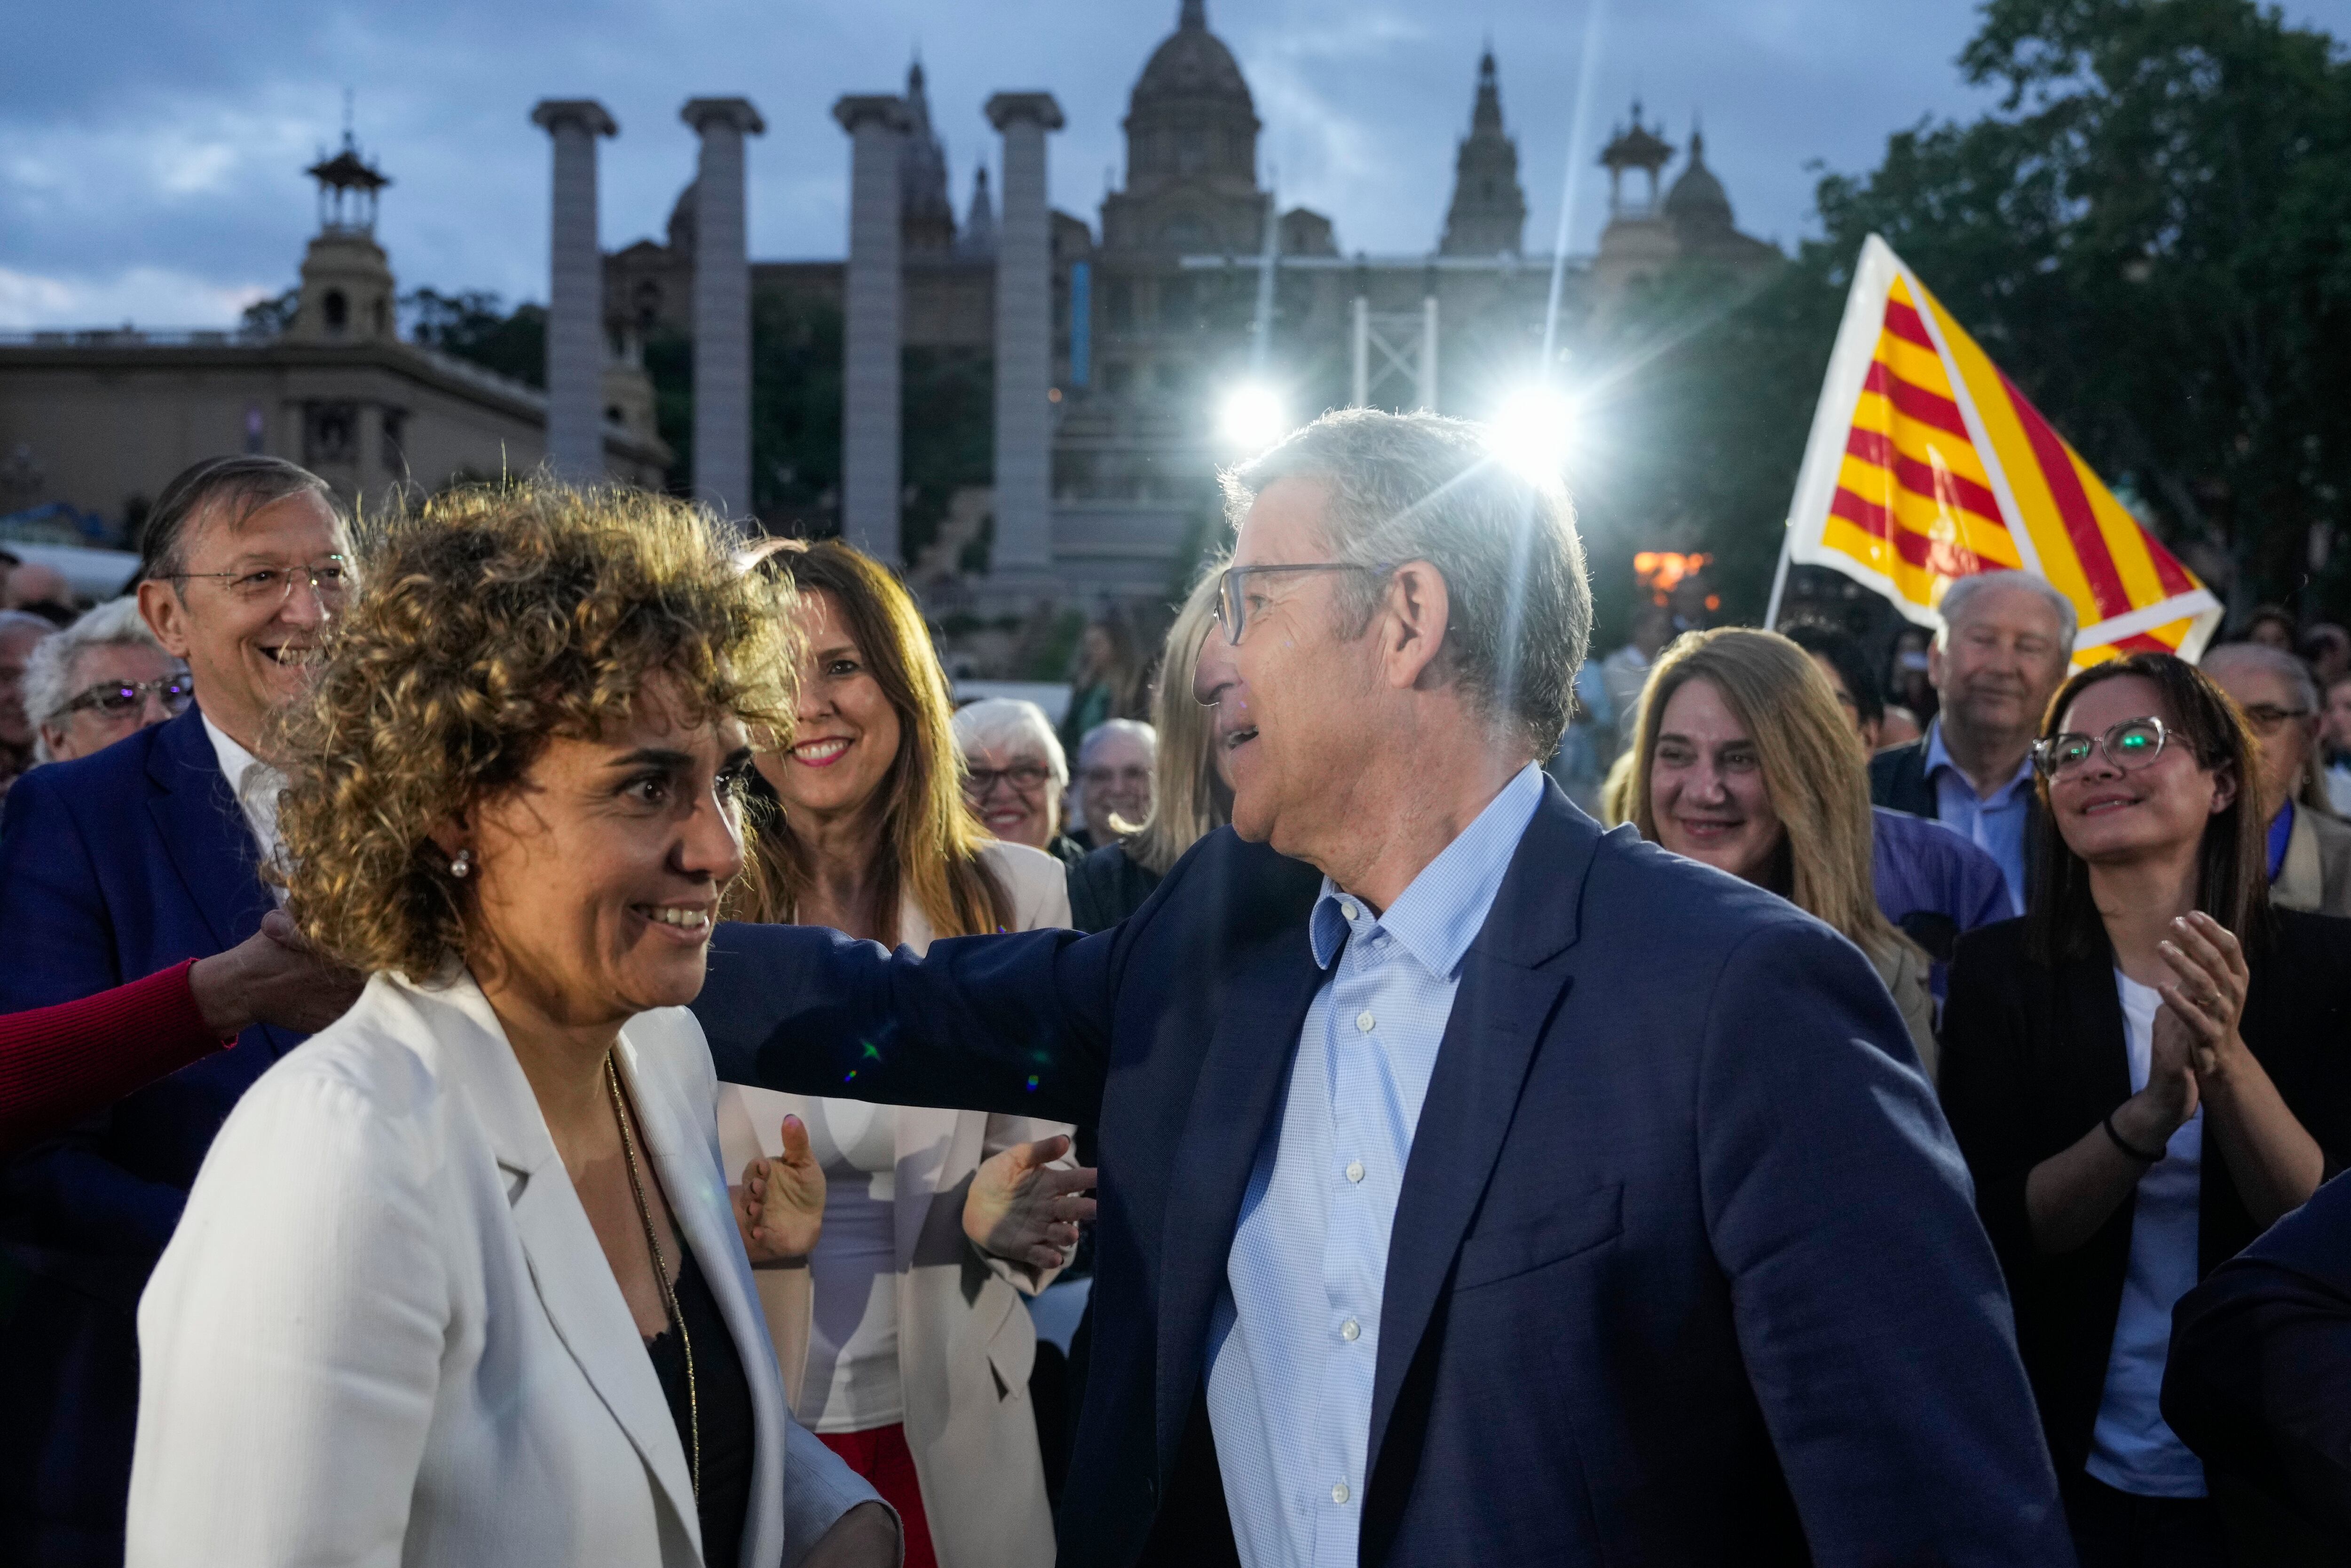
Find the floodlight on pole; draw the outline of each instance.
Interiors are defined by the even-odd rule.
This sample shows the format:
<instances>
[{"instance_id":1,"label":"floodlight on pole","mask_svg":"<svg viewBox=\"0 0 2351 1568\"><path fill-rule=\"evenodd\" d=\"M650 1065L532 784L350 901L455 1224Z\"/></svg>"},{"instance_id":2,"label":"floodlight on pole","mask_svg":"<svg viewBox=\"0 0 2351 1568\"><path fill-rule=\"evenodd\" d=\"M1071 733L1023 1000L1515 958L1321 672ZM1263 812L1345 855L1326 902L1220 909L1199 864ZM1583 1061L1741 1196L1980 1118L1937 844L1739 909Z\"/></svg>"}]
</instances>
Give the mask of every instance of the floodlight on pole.
<instances>
[{"instance_id":1,"label":"floodlight on pole","mask_svg":"<svg viewBox=\"0 0 2351 1568\"><path fill-rule=\"evenodd\" d=\"M1503 399L1488 427L1489 452L1498 461L1533 484L1547 485L1559 482L1572 449L1576 414L1573 401L1562 392L1538 381L1520 386Z\"/></svg>"},{"instance_id":2,"label":"floodlight on pole","mask_svg":"<svg viewBox=\"0 0 2351 1568\"><path fill-rule=\"evenodd\" d=\"M1269 384L1252 381L1240 383L1228 393L1218 412L1217 427L1220 437L1228 447L1253 455L1276 444L1289 431L1289 414L1284 400Z\"/></svg>"}]
</instances>

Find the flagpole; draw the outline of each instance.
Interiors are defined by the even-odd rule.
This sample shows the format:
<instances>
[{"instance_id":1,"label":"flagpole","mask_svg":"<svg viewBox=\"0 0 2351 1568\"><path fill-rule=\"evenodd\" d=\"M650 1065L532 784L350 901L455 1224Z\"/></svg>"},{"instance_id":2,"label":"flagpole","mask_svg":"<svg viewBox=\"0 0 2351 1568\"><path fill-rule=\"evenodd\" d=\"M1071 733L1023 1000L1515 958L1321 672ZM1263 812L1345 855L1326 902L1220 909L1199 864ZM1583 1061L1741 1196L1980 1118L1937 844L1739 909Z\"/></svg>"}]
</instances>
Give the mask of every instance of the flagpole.
<instances>
[{"instance_id":1,"label":"flagpole","mask_svg":"<svg viewBox=\"0 0 2351 1568\"><path fill-rule=\"evenodd\" d=\"M1775 630L1790 570L1792 557L1792 526L1783 528L1782 544L1779 555L1769 599L1763 630Z\"/></svg>"}]
</instances>

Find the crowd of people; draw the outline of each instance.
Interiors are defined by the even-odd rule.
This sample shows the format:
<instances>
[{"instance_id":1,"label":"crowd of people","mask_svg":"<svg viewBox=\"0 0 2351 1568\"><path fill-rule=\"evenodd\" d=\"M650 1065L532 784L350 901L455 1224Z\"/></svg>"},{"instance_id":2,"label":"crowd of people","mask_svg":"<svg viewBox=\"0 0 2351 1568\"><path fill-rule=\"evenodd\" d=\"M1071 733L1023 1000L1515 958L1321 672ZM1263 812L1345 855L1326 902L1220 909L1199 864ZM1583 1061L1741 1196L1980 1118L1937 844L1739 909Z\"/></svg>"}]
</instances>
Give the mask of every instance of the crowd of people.
<instances>
[{"instance_id":1,"label":"crowd of people","mask_svg":"<svg viewBox=\"0 0 2351 1568\"><path fill-rule=\"evenodd\" d=\"M2140 653L2076 669L2071 601L2022 572L1967 577L1881 658L1840 626L1678 631L1664 604L1636 606L1624 648L1586 663L1593 607L1565 494L1490 461L1473 424L1358 411L1327 416L1224 477L1231 532L1148 655L1116 615L1085 631L1065 713L1001 697L956 704L919 608L892 570L838 541L747 541L683 501L537 480L445 493L376 522L362 554L326 485L278 458L214 458L175 478L148 517L131 591L72 617L0 609L0 1230L19 1279L0 1331L0 1556L34 1564L350 1562L985 1565L1557 1562L2200 1564L2339 1562L2351 1529L2351 1186L2328 1186L2351 1142L2351 638L2265 610L2199 663ZM1068 1353L1041 1352L1028 1301L1071 1279L1092 1281Z\"/></svg>"}]
</instances>

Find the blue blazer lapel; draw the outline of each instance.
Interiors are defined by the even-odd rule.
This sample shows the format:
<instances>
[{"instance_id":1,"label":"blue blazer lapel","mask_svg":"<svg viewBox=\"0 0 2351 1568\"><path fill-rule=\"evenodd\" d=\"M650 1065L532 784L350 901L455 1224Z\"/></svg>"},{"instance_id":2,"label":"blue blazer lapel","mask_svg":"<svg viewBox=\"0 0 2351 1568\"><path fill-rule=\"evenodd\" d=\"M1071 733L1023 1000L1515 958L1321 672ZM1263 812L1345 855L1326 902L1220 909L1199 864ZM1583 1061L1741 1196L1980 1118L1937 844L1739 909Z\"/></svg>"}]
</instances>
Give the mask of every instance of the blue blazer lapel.
<instances>
[{"instance_id":1,"label":"blue blazer lapel","mask_svg":"<svg viewBox=\"0 0 2351 1568\"><path fill-rule=\"evenodd\" d=\"M1462 976L1416 1128L1391 1233L1365 1471L1367 1484L1377 1473L1383 1442L1404 1382L1510 1128L1519 1096L1545 1027L1571 982L1566 951L1576 939L1583 883L1601 836L1597 825L1569 803L1554 784L1549 786L1505 876L1485 924L1465 958Z\"/></svg>"},{"instance_id":2,"label":"blue blazer lapel","mask_svg":"<svg viewBox=\"0 0 2351 1568\"><path fill-rule=\"evenodd\" d=\"M1262 1138L1278 1108L1308 1009L1322 981L1302 922L1287 926L1247 953L1231 974L1176 1149L1161 1250L1156 1349L1158 1452L1163 1474L1175 1458L1205 1364L1202 1352L1209 1314L1225 1275L1240 1207Z\"/></svg>"},{"instance_id":3,"label":"blue blazer lapel","mask_svg":"<svg viewBox=\"0 0 2351 1568\"><path fill-rule=\"evenodd\" d=\"M259 852L244 815L223 773L198 710L193 708L158 729L146 770L155 789L148 802L150 819L170 862L219 950L225 950L254 934L275 902L259 875ZM296 1038L263 1025L263 1031L280 1052L295 1042Z\"/></svg>"}]
</instances>

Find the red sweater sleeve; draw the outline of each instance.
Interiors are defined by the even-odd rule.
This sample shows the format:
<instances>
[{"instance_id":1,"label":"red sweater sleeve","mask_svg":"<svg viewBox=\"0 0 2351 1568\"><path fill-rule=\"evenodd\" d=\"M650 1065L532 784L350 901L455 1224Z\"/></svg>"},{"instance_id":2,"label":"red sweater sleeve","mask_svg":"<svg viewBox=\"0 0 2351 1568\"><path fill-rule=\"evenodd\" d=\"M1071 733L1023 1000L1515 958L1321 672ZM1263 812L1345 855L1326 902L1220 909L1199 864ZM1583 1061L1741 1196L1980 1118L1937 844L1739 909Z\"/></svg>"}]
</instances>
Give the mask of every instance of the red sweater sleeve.
<instances>
[{"instance_id":1,"label":"red sweater sleeve","mask_svg":"<svg viewBox=\"0 0 2351 1568\"><path fill-rule=\"evenodd\" d=\"M114 1100L232 1043L214 1034L204 1021L191 988L192 959L138 981L74 1001L0 1017L0 1150L9 1150L51 1134Z\"/></svg>"}]
</instances>

